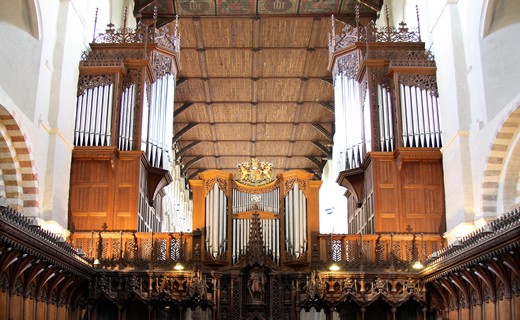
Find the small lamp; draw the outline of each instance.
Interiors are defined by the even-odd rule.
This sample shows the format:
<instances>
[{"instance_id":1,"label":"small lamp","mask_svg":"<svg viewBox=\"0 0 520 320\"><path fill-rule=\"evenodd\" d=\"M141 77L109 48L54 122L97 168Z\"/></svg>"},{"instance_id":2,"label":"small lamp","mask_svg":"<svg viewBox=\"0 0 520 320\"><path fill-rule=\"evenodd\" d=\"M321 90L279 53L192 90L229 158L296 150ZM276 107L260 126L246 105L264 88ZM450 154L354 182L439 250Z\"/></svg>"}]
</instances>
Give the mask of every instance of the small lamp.
<instances>
[{"instance_id":1,"label":"small lamp","mask_svg":"<svg viewBox=\"0 0 520 320\"><path fill-rule=\"evenodd\" d=\"M181 271L179 270L184 270L184 267L182 263L181 262L177 262L174 266L174 270Z\"/></svg>"},{"instance_id":2,"label":"small lamp","mask_svg":"<svg viewBox=\"0 0 520 320\"><path fill-rule=\"evenodd\" d=\"M420 270L424 268L423 264L419 261L421 260L417 260L413 263L412 267L413 269Z\"/></svg>"},{"instance_id":3,"label":"small lamp","mask_svg":"<svg viewBox=\"0 0 520 320\"><path fill-rule=\"evenodd\" d=\"M337 264L336 263L332 263L329 268L330 271L336 271L340 270L340 266Z\"/></svg>"}]
</instances>

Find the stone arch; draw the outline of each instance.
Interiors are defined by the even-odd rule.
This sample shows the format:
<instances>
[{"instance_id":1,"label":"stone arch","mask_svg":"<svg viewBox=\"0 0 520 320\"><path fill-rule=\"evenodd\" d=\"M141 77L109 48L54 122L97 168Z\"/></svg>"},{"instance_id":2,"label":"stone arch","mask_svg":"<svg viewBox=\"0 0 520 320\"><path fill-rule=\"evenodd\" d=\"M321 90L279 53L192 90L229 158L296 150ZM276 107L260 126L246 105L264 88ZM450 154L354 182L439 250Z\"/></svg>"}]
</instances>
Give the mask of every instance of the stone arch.
<instances>
[{"instance_id":1,"label":"stone arch","mask_svg":"<svg viewBox=\"0 0 520 320\"><path fill-rule=\"evenodd\" d=\"M482 8L480 23L480 34L482 38L484 38L491 33L510 24L520 22L516 9L519 7L517 0L485 0L484 4Z\"/></svg>"},{"instance_id":2,"label":"stone arch","mask_svg":"<svg viewBox=\"0 0 520 320\"><path fill-rule=\"evenodd\" d=\"M39 8L39 0L3 0L7 2L3 4L3 13L0 13L0 20L12 25L28 33L37 40L40 40L42 36L41 33L42 29Z\"/></svg>"},{"instance_id":3,"label":"stone arch","mask_svg":"<svg viewBox=\"0 0 520 320\"><path fill-rule=\"evenodd\" d=\"M39 205L38 196L39 192L37 176L31 151L27 143L27 139L20 128L17 122L7 110L0 105L0 170L3 185L0 184L0 193L5 194L7 205L23 213L28 216L37 216L39 209Z\"/></svg>"},{"instance_id":4,"label":"stone arch","mask_svg":"<svg viewBox=\"0 0 520 320\"><path fill-rule=\"evenodd\" d=\"M520 164L520 106L511 112L500 128L491 147L485 168L481 192L482 196L482 210L484 217L496 217L498 213L509 211L519 204L519 190L520 184L519 180Z\"/></svg>"}]
</instances>

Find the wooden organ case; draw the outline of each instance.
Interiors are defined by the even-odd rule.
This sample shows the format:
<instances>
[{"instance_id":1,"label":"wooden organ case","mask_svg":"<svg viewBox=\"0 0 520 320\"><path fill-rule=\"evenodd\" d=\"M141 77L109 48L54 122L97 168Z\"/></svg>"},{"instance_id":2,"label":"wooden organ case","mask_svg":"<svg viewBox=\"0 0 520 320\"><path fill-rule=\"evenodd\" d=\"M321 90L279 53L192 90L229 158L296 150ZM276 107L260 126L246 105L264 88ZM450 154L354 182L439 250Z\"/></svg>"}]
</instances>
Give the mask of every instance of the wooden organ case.
<instances>
[{"instance_id":1,"label":"wooden organ case","mask_svg":"<svg viewBox=\"0 0 520 320\"><path fill-rule=\"evenodd\" d=\"M310 265L312 245L317 244L319 229L319 199L318 192L322 182L311 180L313 174L300 171L290 171L279 175L273 182L260 186L249 186L234 180L233 174L217 170L211 170L199 174L199 180L189 180L193 193L193 231L200 230L203 247L202 261L203 265L222 266L241 265L251 246L250 241L253 237L253 225L259 224L264 257L268 257L273 266L286 266L301 267Z\"/></svg>"},{"instance_id":2,"label":"wooden organ case","mask_svg":"<svg viewBox=\"0 0 520 320\"><path fill-rule=\"evenodd\" d=\"M111 24L105 33L95 36L80 64L71 175L69 215L69 228L74 231L91 230L120 230L160 231L161 189L170 182L171 144L173 113L173 99L180 48L180 40L177 33L177 24L157 28L155 19L147 25L140 22L135 30L128 28L114 29Z\"/></svg>"},{"instance_id":3,"label":"wooden organ case","mask_svg":"<svg viewBox=\"0 0 520 320\"><path fill-rule=\"evenodd\" d=\"M349 233L367 233L388 232L441 233L445 231L445 220L442 157L440 150L442 146L436 78L436 66L433 57L420 38L420 30L410 30L403 21L398 28L389 26L387 13L387 26L379 28L372 22L365 26L346 26L337 33L333 17L332 21L332 36L330 40L330 68L333 72L336 95L336 117L343 119L344 139L343 147L344 155L343 171L338 175L337 182L348 189L346 193L349 203Z\"/></svg>"}]
</instances>

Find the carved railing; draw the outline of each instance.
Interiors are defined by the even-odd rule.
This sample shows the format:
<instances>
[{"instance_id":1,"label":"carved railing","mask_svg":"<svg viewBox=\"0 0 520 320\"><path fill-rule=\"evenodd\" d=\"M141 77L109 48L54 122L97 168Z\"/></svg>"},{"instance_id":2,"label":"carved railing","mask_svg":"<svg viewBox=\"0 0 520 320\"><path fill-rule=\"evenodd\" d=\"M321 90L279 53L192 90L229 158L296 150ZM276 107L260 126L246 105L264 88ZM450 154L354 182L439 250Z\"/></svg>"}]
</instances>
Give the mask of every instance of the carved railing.
<instances>
[{"instance_id":1,"label":"carved railing","mask_svg":"<svg viewBox=\"0 0 520 320\"><path fill-rule=\"evenodd\" d=\"M95 265L101 268L120 270L128 268L133 269L165 269L172 270L175 265L180 262L187 263L193 258L193 238L192 234L172 233L151 233L127 231L93 231L87 232L74 233L70 238L70 242L76 249L84 254L87 259L95 261Z\"/></svg>"},{"instance_id":2,"label":"carved railing","mask_svg":"<svg viewBox=\"0 0 520 320\"><path fill-rule=\"evenodd\" d=\"M517 208L512 211L485 225L466 236L458 239L447 247L430 254L424 264L428 267L435 265L446 264L453 260L468 256L468 258L475 257L475 258L484 259L484 255L488 250L491 256L495 255L491 252L499 250L504 245L511 243L518 245L520 232L520 209ZM474 256L472 252L477 249L478 255Z\"/></svg>"},{"instance_id":3,"label":"carved railing","mask_svg":"<svg viewBox=\"0 0 520 320\"><path fill-rule=\"evenodd\" d=\"M37 292L30 290L30 282L40 277L39 273L35 273L37 269L45 269L47 275L53 272L61 274L60 278L67 277L75 278L79 286L93 276L92 264L77 253L75 249L65 242L64 238L41 228L34 217L26 217L21 213L9 207L0 205L0 249L0 265L3 266L4 277L0 280L2 289L8 287L16 290L10 293L33 297L42 297L47 293L43 289ZM24 278L23 281L27 281L24 285L19 286L22 280L18 276L8 280L5 274L22 274L22 272L33 274L35 278ZM59 281L55 284L50 280L47 285L58 286ZM42 279L42 286L46 283ZM62 294L61 298L66 297ZM60 300L60 303L66 303Z\"/></svg>"},{"instance_id":4,"label":"carved railing","mask_svg":"<svg viewBox=\"0 0 520 320\"><path fill-rule=\"evenodd\" d=\"M36 218L32 217L28 217L9 207L4 206L0 206L0 219L2 224L8 225L33 237L39 241L39 242L51 247L53 249L72 257L82 260L77 254L76 250L72 247L61 237L41 228L37 223Z\"/></svg>"},{"instance_id":5,"label":"carved railing","mask_svg":"<svg viewBox=\"0 0 520 320\"><path fill-rule=\"evenodd\" d=\"M420 35L418 8L417 11L417 27L411 30L404 21L400 22L398 27L390 26L388 7L386 10L386 26L377 27L375 21L371 21L364 26L360 25L359 7L356 7L355 27L348 24L344 26L339 34L336 34L335 18L332 15L332 31L329 40L329 49L330 53L340 50L347 47L356 42L387 42L398 43L421 42L421 33Z\"/></svg>"},{"instance_id":6,"label":"carved railing","mask_svg":"<svg viewBox=\"0 0 520 320\"><path fill-rule=\"evenodd\" d=\"M428 256L444 248L444 240L440 234L391 234L347 234L319 235L320 263L325 267L331 263L335 263L339 266L341 270L356 271L370 270L370 272L381 272L387 270L394 271L404 271L409 272L413 264L419 261L425 261Z\"/></svg>"},{"instance_id":7,"label":"carved railing","mask_svg":"<svg viewBox=\"0 0 520 320\"><path fill-rule=\"evenodd\" d=\"M105 33L94 34L92 43L128 44L138 44L155 43L179 54L180 50L181 37L178 31L178 16L175 20L173 34L168 26L157 28L157 7L155 7L153 14L152 25L146 25L139 21L135 29L129 28L127 26L127 13L126 8L124 14L124 26L121 28L114 28L114 24L110 23L107 26ZM95 24L97 24L97 11L96 14L96 19Z\"/></svg>"}]
</instances>

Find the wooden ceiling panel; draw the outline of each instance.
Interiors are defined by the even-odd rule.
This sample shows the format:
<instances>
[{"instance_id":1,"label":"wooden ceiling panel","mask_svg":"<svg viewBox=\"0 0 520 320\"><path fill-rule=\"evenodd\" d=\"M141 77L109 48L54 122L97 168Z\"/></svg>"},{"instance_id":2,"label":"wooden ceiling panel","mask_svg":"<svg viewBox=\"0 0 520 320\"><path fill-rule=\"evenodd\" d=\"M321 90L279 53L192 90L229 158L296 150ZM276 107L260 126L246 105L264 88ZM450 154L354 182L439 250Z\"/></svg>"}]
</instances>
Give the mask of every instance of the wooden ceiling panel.
<instances>
[{"instance_id":1,"label":"wooden ceiling panel","mask_svg":"<svg viewBox=\"0 0 520 320\"><path fill-rule=\"evenodd\" d=\"M250 103L216 103L212 105L215 122L251 122L252 112L252 107Z\"/></svg>"},{"instance_id":2,"label":"wooden ceiling panel","mask_svg":"<svg viewBox=\"0 0 520 320\"><path fill-rule=\"evenodd\" d=\"M266 123L260 123L262 124L257 124L257 128L256 133L258 140L285 140L290 141L292 132L293 128L293 125L280 124Z\"/></svg>"},{"instance_id":3,"label":"wooden ceiling panel","mask_svg":"<svg viewBox=\"0 0 520 320\"><path fill-rule=\"evenodd\" d=\"M236 156L244 156L248 155L251 149L252 144L248 141L242 141L238 142L217 142L215 146L216 148L217 154L219 157Z\"/></svg>"},{"instance_id":4,"label":"wooden ceiling panel","mask_svg":"<svg viewBox=\"0 0 520 320\"><path fill-rule=\"evenodd\" d=\"M246 154L250 154L252 149L252 143L249 141L219 141L218 143L218 147L220 152L220 156L232 154L232 151L234 151L238 150L239 154L245 155Z\"/></svg>"},{"instance_id":5,"label":"wooden ceiling panel","mask_svg":"<svg viewBox=\"0 0 520 320\"><path fill-rule=\"evenodd\" d=\"M306 104L299 105L297 113L300 119L304 119L308 122L334 122L334 114L322 105L318 103L304 103Z\"/></svg>"},{"instance_id":6,"label":"wooden ceiling panel","mask_svg":"<svg viewBox=\"0 0 520 320\"><path fill-rule=\"evenodd\" d=\"M328 34L330 33L332 25L332 20L330 16L326 17L316 17L314 20L314 30L318 36L316 39L316 43L314 44L315 48L328 48Z\"/></svg>"},{"instance_id":7,"label":"wooden ceiling panel","mask_svg":"<svg viewBox=\"0 0 520 320\"><path fill-rule=\"evenodd\" d=\"M312 125L310 124L305 124L307 125L302 125L298 126L298 129L296 133L296 139L299 140L307 140L311 141L320 140L325 140L327 139L326 135L327 133L331 138L333 134L332 129L332 124L326 124L321 126L326 130L326 133L321 132Z\"/></svg>"},{"instance_id":8,"label":"wooden ceiling panel","mask_svg":"<svg viewBox=\"0 0 520 320\"><path fill-rule=\"evenodd\" d=\"M328 63L329 57L329 53L327 48L323 48L321 49L317 49L308 55L308 74L307 72L308 77L316 77L328 79L328 78L332 78L332 75L327 68L323 68L324 62Z\"/></svg>"},{"instance_id":9,"label":"wooden ceiling panel","mask_svg":"<svg viewBox=\"0 0 520 320\"><path fill-rule=\"evenodd\" d=\"M207 111L207 105L203 103L194 103L190 105L177 115L176 115L174 119L174 123L197 122L210 122L210 117ZM175 110L179 110L179 108L183 108L184 104L176 103L175 106Z\"/></svg>"},{"instance_id":10,"label":"wooden ceiling panel","mask_svg":"<svg viewBox=\"0 0 520 320\"><path fill-rule=\"evenodd\" d=\"M333 85L329 83L319 79L308 79L308 86L304 96L304 101L334 101L334 94Z\"/></svg>"},{"instance_id":11,"label":"wooden ceiling panel","mask_svg":"<svg viewBox=\"0 0 520 320\"><path fill-rule=\"evenodd\" d=\"M258 141L254 144L256 145L256 156L259 158L265 158L265 160L269 161L266 156L278 155L283 156L288 155L289 148L291 143L288 141Z\"/></svg>"},{"instance_id":12,"label":"wooden ceiling panel","mask_svg":"<svg viewBox=\"0 0 520 320\"><path fill-rule=\"evenodd\" d=\"M214 168L218 167L217 162L217 158L216 158L212 156L211 157L207 156L209 157L204 157L197 161L192 164L189 169L193 170L210 168ZM193 157L185 157L184 161L186 163L195 158Z\"/></svg>"},{"instance_id":13,"label":"wooden ceiling panel","mask_svg":"<svg viewBox=\"0 0 520 320\"><path fill-rule=\"evenodd\" d=\"M204 81L197 79L189 79L177 85L175 92L175 101L184 102L188 101L197 102L206 101L204 87Z\"/></svg>"},{"instance_id":14,"label":"wooden ceiling panel","mask_svg":"<svg viewBox=\"0 0 520 320\"><path fill-rule=\"evenodd\" d=\"M300 77L304 70L307 52L306 48L301 48L299 49L262 49L259 53L259 62L260 70L258 74L261 77Z\"/></svg>"},{"instance_id":15,"label":"wooden ceiling panel","mask_svg":"<svg viewBox=\"0 0 520 320\"><path fill-rule=\"evenodd\" d=\"M295 101L298 99L301 83L302 81L299 79L263 79L261 78L258 82L258 101L260 102L264 101L268 102L273 101Z\"/></svg>"},{"instance_id":16,"label":"wooden ceiling panel","mask_svg":"<svg viewBox=\"0 0 520 320\"><path fill-rule=\"evenodd\" d=\"M186 151L184 155L185 157L194 156L213 156L215 152L215 143L214 143L210 141L203 141L190 148Z\"/></svg>"},{"instance_id":17,"label":"wooden ceiling panel","mask_svg":"<svg viewBox=\"0 0 520 320\"><path fill-rule=\"evenodd\" d=\"M309 42L311 32L314 18L310 17L302 17L298 19L287 19L275 17L261 17L260 30L261 47L307 47Z\"/></svg>"},{"instance_id":18,"label":"wooden ceiling panel","mask_svg":"<svg viewBox=\"0 0 520 320\"><path fill-rule=\"evenodd\" d=\"M211 129L211 125L207 124L199 123L194 127L189 130L181 137L184 141L188 140L190 141L209 140L213 140L212 132ZM178 132L188 124L174 124L174 132Z\"/></svg>"},{"instance_id":19,"label":"wooden ceiling panel","mask_svg":"<svg viewBox=\"0 0 520 320\"><path fill-rule=\"evenodd\" d=\"M252 51L249 49L244 49L228 50L222 49L224 50L207 50L205 53L207 63L208 75L210 77L251 77L252 55Z\"/></svg>"},{"instance_id":20,"label":"wooden ceiling panel","mask_svg":"<svg viewBox=\"0 0 520 320\"><path fill-rule=\"evenodd\" d=\"M251 124L216 124L212 127L214 127L216 131L216 135L218 140L251 140Z\"/></svg>"},{"instance_id":21,"label":"wooden ceiling panel","mask_svg":"<svg viewBox=\"0 0 520 320\"><path fill-rule=\"evenodd\" d=\"M199 52L194 49L183 49L181 55L181 59L180 63L181 67L178 75L178 79L181 79L185 77L203 77L202 72L200 68L199 56Z\"/></svg>"},{"instance_id":22,"label":"wooden ceiling panel","mask_svg":"<svg viewBox=\"0 0 520 320\"><path fill-rule=\"evenodd\" d=\"M194 28L193 19L191 18L186 18L180 17L178 27L179 25L179 31L182 38L182 40L181 47L182 45L182 50L189 48L196 48L196 40L193 32Z\"/></svg>"},{"instance_id":23,"label":"wooden ceiling panel","mask_svg":"<svg viewBox=\"0 0 520 320\"><path fill-rule=\"evenodd\" d=\"M257 112L256 117L257 122L293 122L295 118L295 113L297 109L295 103L259 103L256 108Z\"/></svg>"},{"instance_id":24,"label":"wooden ceiling panel","mask_svg":"<svg viewBox=\"0 0 520 320\"><path fill-rule=\"evenodd\" d=\"M252 85L250 79L210 79L209 84L211 92L212 101L222 102L220 101L238 102L242 101L243 102L251 100L251 89Z\"/></svg>"},{"instance_id":25,"label":"wooden ceiling panel","mask_svg":"<svg viewBox=\"0 0 520 320\"><path fill-rule=\"evenodd\" d=\"M325 157L326 156L323 151L322 151L316 146L312 143L311 142L308 142L304 143L295 143L291 151L293 156L304 156L308 155L321 156Z\"/></svg>"},{"instance_id":26,"label":"wooden ceiling panel","mask_svg":"<svg viewBox=\"0 0 520 320\"><path fill-rule=\"evenodd\" d=\"M296 0L297 14L278 15L274 12L252 16L221 16L222 1L213 2L214 6L175 7L191 17L179 19L182 41L180 58L181 64L175 95L175 111L174 128L176 147L180 154L177 160L190 165L183 170L189 176L202 170L215 169L225 170L235 173L237 163L250 160L253 156L272 163L276 174L289 170L298 169L321 174L323 159L330 154L329 146L332 142L334 117L334 96L331 73L327 70L328 60L328 36L331 26L330 12L315 11L308 1ZM341 7L332 10L348 12L353 16L353 7L358 0L344 0ZM266 10L265 2L257 0L255 10ZM360 15L366 14L366 8L361 7ZM349 21L352 17L341 17L342 21Z\"/></svg>"},{"instance_id":27,"label":"wooden ceiling panel","mask_svg":"<svg viewBox=\"0 0 520 320\"><path fill-rule=\"evenodd\" d=\"M292 167L307 168L311 168L316 170L318 169L315 163L314 163L310 160L304 157L293 157L290 159Z\"/></svg>"},{"instance_id":28,"label":"wooden ceiling panel","mask_svg":"<svg viewBox=\"0 0 520 320\"><path fill-rule=\"evenodd\" d=\"M235 17L237 18L217 19L201 19L201 23L204 45L206 47L218 47L237 48L252 47L252 19L247 17L243 18Z\"/></svg>"}]
</instances>

